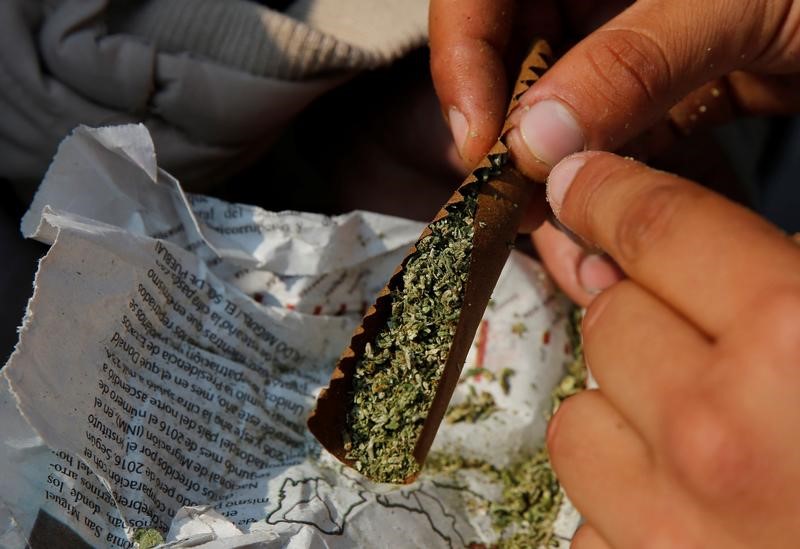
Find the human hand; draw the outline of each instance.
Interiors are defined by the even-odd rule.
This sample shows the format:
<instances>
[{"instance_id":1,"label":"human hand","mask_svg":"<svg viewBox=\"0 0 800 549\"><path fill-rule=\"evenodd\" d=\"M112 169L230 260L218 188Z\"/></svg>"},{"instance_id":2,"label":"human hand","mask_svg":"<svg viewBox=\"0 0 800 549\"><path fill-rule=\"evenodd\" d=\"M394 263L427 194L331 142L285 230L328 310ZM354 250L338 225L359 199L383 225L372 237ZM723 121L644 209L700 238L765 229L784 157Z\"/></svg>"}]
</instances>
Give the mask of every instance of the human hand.
<instances>
[{"instance_id":1,"label":"human hand","mask_svg":"<svg viewBox=\"0 0 800 549\"><path fill-rule=\"evenodd\" d=\"M735 114L776 114L800 111L800 32L800 3L787 0L746 2L719 0L705 2L653 0L639 0L572 48L522 99L514 120L519 128L508 137L517 165L532 178L542 180L553 165L570 152L585 149L615 150L628 144L638 156L663 147L678 135L693 132L697 127L726 120ZM475 0L453 4L452 0L433 0L431 7L431 63L435 86L467 163L475 161L490 146L500 129L507 73L503 65L513 27L534 9L540 23L533 29L546 37L558 36L565 24L580 32L623 8L629 2L605 2L599 14L593 3L580 0L561 1L570 20L554 15L555 2L542 0L526 2ZM620 278L619 270L599 256L588 254L547 224L533 235L541 257L558 283L575 301L585 306L597 291ZM513 18L508 15L516 7L521 14Z\"/></svg>"},{"instance_id":2,"label":"human hand","mask_svg":"<svg viewBox=\"0 0 800 549\"><path fill-rule=\"evenodd\" d=\"M549 173L548 194L559 221L610 255L629 277L604 291L590 304L583 322L584 355L600 387L566 399L550 423L547 440L551 461L565 490L586 521L573 542L574 549L616 547L795 547L800 534L800 446L796 434L800 419L800 246L755 214L691 182L608 153L588 152L567 157Z\"/></svg>"},{"instance_id":3,"label":"human hand","mask_svg":"<svg viewBox=\"0 0 800 549\"><path fill-rule=\"evenodd\" d=\"M431 0L429 25L432 77L441 105L466 168L472 168L495 143L504 121L509 92L514 83L510 81L518 73L518 65L527 53L534 38L546 38L551 45L560 47L575 41L630 4L630 0L610 0L600 3L589 0L470 0L466 1Z\"/></svg>"}]
</instances>

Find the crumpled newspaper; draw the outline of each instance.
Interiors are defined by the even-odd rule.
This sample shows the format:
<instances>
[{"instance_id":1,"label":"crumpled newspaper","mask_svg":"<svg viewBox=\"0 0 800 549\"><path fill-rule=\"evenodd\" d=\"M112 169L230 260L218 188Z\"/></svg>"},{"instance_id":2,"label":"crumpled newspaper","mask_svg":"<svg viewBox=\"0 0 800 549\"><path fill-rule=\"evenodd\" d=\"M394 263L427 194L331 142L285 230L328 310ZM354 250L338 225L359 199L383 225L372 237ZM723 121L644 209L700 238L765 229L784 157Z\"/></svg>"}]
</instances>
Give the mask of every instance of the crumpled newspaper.
<instances>
[{"instance_id":1,"label":"crumpled newspaper","mask_svg":"<svg viewBox=\"0 0 800 549\"><path fill-rule=\"evenodd\" d=\"M499 486L473 475L424 473L416 483L400 487L373 484L327 455L306 430L305 420L358 320L422 228L415 222L361 211L334 217L295 212L274 212L184 193L175 179L157 167L152 141L142 125L95 129L79 128L63 143L22 225L24 235L53 244L41 262L19 343L0 379L0 422L4 435L0 450L0 545L67 543L123 547L164 542L169 547L353 547L454 547L495 543L500 535L484 507L474 503L498 498ZM453 402L462 403L478 392L492 394L494 409L474 422L443 423L431 451L483 462L501 470L541 447L550 393L572 357L566 330L569 306L533 260L514 252L500 279L468 358ZM579 518L567 504L558 517L555 537L567 545Z\"/></svg>"}]
</instances>

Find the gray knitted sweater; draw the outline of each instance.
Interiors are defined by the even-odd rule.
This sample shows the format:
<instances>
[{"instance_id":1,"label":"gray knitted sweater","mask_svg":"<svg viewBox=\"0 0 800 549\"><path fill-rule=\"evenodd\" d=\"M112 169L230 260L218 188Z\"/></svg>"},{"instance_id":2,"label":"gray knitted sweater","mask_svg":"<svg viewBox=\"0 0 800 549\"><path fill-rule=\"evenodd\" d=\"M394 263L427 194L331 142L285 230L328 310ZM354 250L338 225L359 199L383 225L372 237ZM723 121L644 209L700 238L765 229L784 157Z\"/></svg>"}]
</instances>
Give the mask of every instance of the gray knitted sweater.
<instances>
[{"instance_id":1,"label":"gray knitted sweater","mask_svg":"<svg viewBox=\"0 0 800 549\"><path fill-rule=\"evenodd\" d=\"M160 165L189 183L210 182L224 178L267 147L287 122L315 98L362 70L386 64L425 42L427 31L427 0L296 0L279 12L250 0L1 0L0 5L0 177L24 185L35 185L41 179L59 142L78 124L97 126L140 121L149 127L157 147Z\"/></svg>"}]
</instances>

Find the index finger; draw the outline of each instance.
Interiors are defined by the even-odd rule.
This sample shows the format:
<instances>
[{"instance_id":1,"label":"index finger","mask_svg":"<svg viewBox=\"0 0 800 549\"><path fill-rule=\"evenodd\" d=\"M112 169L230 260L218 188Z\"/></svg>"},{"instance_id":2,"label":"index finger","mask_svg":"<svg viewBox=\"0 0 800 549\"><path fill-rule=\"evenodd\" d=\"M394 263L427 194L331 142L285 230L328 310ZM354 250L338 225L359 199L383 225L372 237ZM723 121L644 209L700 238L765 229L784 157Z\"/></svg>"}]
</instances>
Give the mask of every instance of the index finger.
<instances>
[{"instance_id":1,"label":"index finger","mask_svg":"<svg viewBox=\"0 0 800 549\"><path fill-rule=\"evenodd\" d=\"M435 89L452 130L456 146L467 167L473 167L486 153L497 140L504 120L507 101L507 79L503 57L511 34L513 0L431 0L429 15L429 27L431 58L431 71Z\"/></svg>"},{"instance_id":2,"label":"index finger","mask_svg":"<svg viewBox=\"0 0 800 549\"><path fill-rule=\"evenodd\" d=\"M572 155L556 166L548 178L548 195L554 211L562 223L612 256L629 277L659 297L712 337L721 334L732 323L758 313L760 300L766 295L800 288L800 249L782 232L752 212L690 181L608 153L589 152Z\"/></svg>"}]
</instances>

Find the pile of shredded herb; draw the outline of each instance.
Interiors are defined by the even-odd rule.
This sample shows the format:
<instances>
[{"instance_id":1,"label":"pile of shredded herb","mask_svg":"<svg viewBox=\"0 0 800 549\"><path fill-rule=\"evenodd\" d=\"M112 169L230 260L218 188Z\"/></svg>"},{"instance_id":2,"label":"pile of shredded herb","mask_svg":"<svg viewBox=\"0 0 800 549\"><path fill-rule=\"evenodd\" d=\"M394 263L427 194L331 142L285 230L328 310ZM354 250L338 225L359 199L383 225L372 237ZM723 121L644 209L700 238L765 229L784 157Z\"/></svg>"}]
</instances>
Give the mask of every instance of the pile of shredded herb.
<instances>
[{"instance_id":1,"label":"pile of shredded herb","mask_svg":"<svg viewBox=\"0 0 800 549\"><path fill-rule=\"evenodd\" d=\"M154 528L144 528L136 531L133 536L133 540L139 549L150 549L164 543L164 539L160 531Z\"/></svg>"},{"instance_id":2,"label":"pile of shredded herb","mask_svg":"<svg viewBox=\"0 0 800 549\"><path fill-rule=\"evenodd\" d=\"M499 469L482 460L469 459L444 453L431 454L426 461L425 471L434 474L451 475L461 470L469 469L481 472L493 481L502 484L502 495L498 501L488 501L486 507L494 527L501 535L495 546L501 549L533 549L557 545L558 541L553 532L554 523L564 499L564 495L551 467L546 449L543 445L534 455L518 461L504 469ZM569 324L569 335L574 358L566 367L566 374L551 394L552 406L548 416L552 416L564 399L579 392L585 387L587 374L584 362L579 328L582 311L574 309Z\"/></svg>"},{"instance_id":3,"label":"pile of shredded herb","mask_svg":"<svg viewBox=\"0 0 800 549\"><path fill-rule=\"evenodd\" d=\"M517 372L511 368L504 368L497 374L491 370L481 367L476 368L470 368L463 373L459 383L463 382L470 378L476 378L479 376L489 382L499 381L502 390L504 394L509 395L511 388L511 379Z\"/></svg>"},{"instance_id":4,"label":"pile of shredded herb","mask_svg":"<svg viewBox=\"0 0 800 549\"><path fill-rule=\"evenodd\" d=\"M585 388L588 375L584 360L580 327L583 314L582 310L578 308L574 308L570 316L570 321L568 324L568 336L573 355L573 360L566 366L566 373L557 387L551 392L552 403L550 412L548 418L553 416L563 400L579 392Z\"/></svg>"},{"instance_id":5,"label":"pile of shredded herb","mask_svg":"<svg viewBox=\"0 0 800 549\"><path fill-rule=\"evenodd\" d=\"M401 285L391 292L391 314L386 326L366 348L362 359L357 363L353 380L352 400L344 436L348 459L353 460L356 469L372 480L399 483L419 471L419 465L412 455L434 397L456 330L462 307L464 285L467 280L473 243L473 220L477 204L477 191L473 190L461 201L448 207L448 215L429 225L431 233L417 244L416 251L406 262Z\"/></svg>"},{"instance_id":6,"label":"pile of shredded herb","mask_svg":"<svg viewBox=\"0 0 800 549\"><path fill-rule=\"evenodd\" d=\"M459 403L450 405L445 415L445 420L449 423L467 422L472 423L482 420L488 417L497 410L496 401L490 392L482 391L479 395L473 385L470 385L468 394L465 400Z\"/></svg>"}]
</instances>

